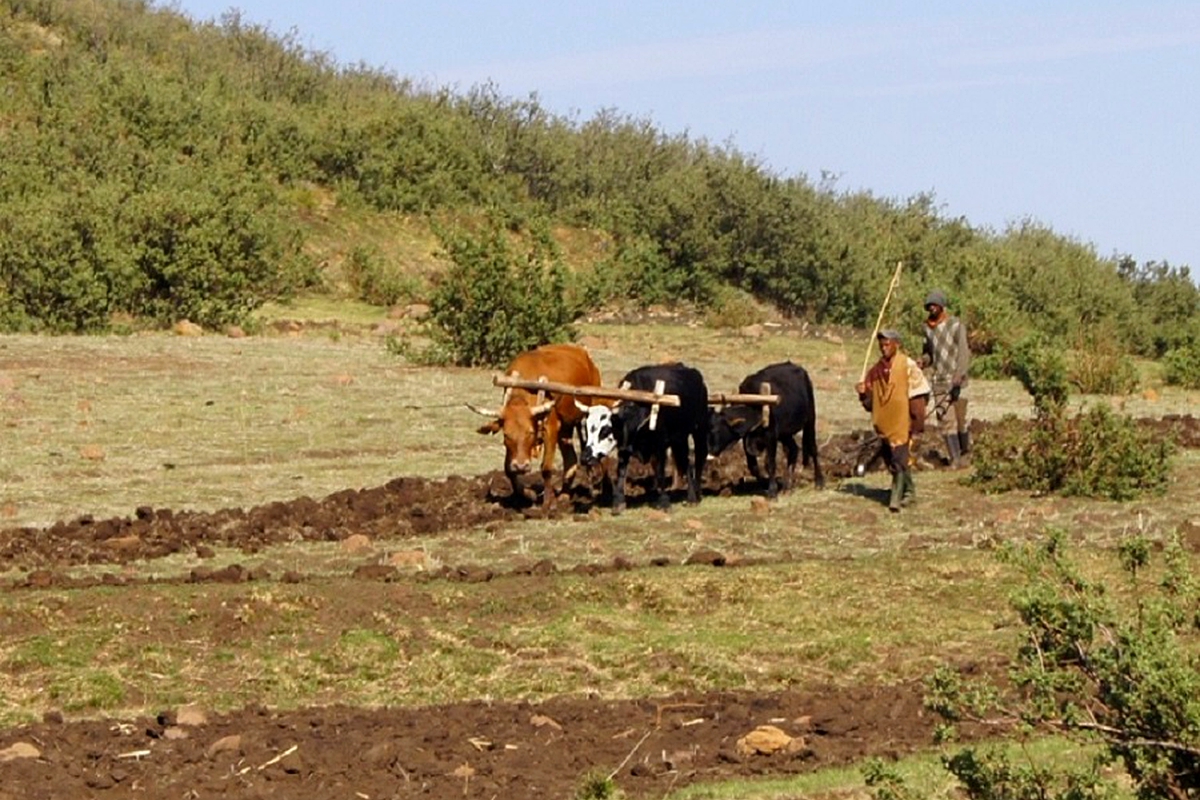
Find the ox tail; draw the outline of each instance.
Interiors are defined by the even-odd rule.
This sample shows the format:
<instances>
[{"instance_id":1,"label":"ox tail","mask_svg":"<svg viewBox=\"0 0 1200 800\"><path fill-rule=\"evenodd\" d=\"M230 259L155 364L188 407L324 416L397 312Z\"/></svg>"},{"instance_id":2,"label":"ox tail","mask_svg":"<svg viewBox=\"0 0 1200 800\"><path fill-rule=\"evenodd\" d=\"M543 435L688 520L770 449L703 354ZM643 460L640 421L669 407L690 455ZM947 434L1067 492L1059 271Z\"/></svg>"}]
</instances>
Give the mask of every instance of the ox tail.
<instances>
[{"instance_id":1,"label":"ox tail","mask_svg":"<svg viewBox=\"0 0 1200 800\"><path fill-rule=\"evenodd\" d=\"M807 467L810 463L815 466L819 473L818 450L816 431L816 411L815 394L811 378L806 376L805 385L810 413L804 424L802 436L802 449L803 465Z\"/></svg>"}]
</instances>

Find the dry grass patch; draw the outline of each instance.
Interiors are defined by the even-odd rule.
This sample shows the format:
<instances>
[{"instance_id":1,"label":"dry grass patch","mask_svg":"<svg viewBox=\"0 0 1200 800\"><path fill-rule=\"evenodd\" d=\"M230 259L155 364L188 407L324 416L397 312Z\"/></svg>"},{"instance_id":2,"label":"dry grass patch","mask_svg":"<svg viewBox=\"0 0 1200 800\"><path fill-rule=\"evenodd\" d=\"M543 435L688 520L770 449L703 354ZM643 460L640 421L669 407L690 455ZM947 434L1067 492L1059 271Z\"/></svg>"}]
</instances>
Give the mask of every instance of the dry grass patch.
<instances>
[{"instance_id":1,"label":"dry grass patch","mask_svg":"<svg viewBox=\"0 0 1200 800\"><path fill-rule=\"evenodd\" d=\"M311 337L230 339L222 337L49 338L2 336L4 421L0 441L6 457L1 467L0 512L6 525L42 525L88 513L100 517L130 514L137 505L206 510L307 496L320 497L344 488L379 485L398 475L476 474L496 467L495 452L477 446L473 415L462 406L466 400L490 393L490 376L480 372L413 369L392 357L376 339Z\"/></svg>"}]
</instances>

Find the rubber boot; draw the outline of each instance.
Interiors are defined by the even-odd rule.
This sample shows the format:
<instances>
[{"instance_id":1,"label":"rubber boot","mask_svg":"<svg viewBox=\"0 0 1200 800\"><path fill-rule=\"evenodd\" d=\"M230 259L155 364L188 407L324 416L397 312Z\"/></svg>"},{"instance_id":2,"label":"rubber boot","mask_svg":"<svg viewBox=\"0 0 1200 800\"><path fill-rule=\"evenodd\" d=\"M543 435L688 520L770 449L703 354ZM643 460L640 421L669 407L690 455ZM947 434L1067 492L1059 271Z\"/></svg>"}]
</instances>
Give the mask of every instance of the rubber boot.
<instances>
[{"instance_id":1,"label":"rubber boot","mask_svg":"<svg viewBox=\"0 0 1200 800\"><path fill-rule=\"evenodd\" d=\"M958 469L961 465L961 454L958 434L947 434L944 437L948 455L948 465L953 469Z\"/></svg>"},{"instance_id":2,"label":"rubber boot","mask_svg":"<svg viewBox=\"0 0 1200 800\"><path fill-rule=\"evenodd\" d=\"M913 478L912 469L904 471L903 476L901 506L907 506L916 500L915 483Z\"/></svg>"},{"instance_id":3,"label":"rubber boot","mask_svg":"<svg viewBox=\"0 0 1200 800\"><path fill-rule=\"evenodd\" d=\"M959 443L960 455L965 456L971 452L970 437L970 431L962 431L957 434L957 436Z\"/></svg>"},{"instance_id":4,"label":"rubber boot","mask_svg":"<svg viewBox=\"0 0 1200 800\"><path fill-rule=\"evenodd\" d=\"M898 512L901 510L904 485L904 476L907 471L897 471L893 476L890 498L888 507L891 512Z\"/></svg>"}]
</instances>

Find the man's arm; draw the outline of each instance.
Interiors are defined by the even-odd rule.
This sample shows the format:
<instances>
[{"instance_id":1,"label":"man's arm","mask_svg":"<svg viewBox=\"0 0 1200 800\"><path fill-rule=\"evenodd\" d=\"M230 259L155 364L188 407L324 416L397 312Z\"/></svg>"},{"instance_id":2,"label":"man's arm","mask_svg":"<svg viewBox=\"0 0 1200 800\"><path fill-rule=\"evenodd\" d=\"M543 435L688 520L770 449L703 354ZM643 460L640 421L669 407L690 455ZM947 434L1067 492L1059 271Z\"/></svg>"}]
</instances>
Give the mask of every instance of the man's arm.
<instances>
[{"instance_id":1,"label":"man's arm","mask_svg":"<svg viewBox=\"0 0 1200 800\"><path fill-rule=\"evenodd\" d=\"M960 385L966 381L969 371L970 354L966 324L959 318L956 333L956 362L952 380L955 385Z\"/></svg>"}]
</instances>

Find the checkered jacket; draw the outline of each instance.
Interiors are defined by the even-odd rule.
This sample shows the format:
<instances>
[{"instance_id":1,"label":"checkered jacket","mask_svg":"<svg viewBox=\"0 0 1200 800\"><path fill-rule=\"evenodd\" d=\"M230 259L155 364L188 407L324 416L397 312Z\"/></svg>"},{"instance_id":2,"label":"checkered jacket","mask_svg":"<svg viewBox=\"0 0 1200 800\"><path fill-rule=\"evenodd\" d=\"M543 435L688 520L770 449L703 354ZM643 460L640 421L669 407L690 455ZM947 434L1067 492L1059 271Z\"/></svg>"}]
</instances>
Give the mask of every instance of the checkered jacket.
<instances>
[{"instance_id":1,"label":"checkered jacket","mask_svg":"<svg viewBox=\"0 0 1200 800\"><path fill-rule=\"evenodd\" d=\"M936 393L944 393L958 380L959 385L966 388L970 354L967 339L966 325L958 318L953 316L946 316L939 324L933 327L925 324L924 333L923 360L928 362L926 372Z\"/></svg>"}]
</instances>

